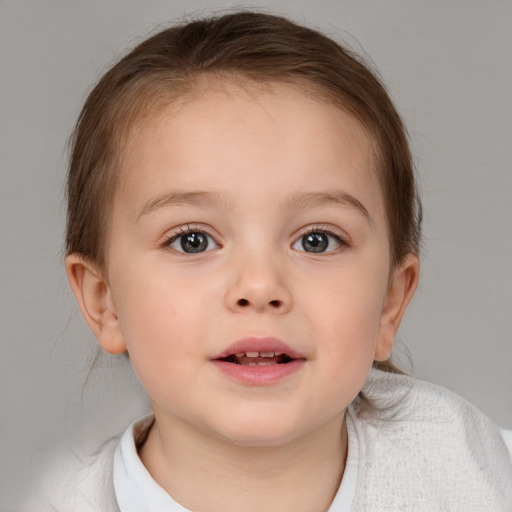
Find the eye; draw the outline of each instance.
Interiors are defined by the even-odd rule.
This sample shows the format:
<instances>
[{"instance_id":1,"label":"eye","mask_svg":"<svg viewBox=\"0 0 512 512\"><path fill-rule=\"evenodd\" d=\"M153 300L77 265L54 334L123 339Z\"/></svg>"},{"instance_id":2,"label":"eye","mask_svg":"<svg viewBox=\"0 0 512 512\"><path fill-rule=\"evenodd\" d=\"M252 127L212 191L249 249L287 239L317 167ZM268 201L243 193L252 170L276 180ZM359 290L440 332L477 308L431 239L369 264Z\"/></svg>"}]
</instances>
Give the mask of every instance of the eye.
<instances>
[{"instance_id":1,"label":"eye","mask_svg":"<svg viewBox=\"0 0 512 512\"><path fill-rule=\"evenodd\" d=\"M345 241L338 235L324 230L315 230L304 234L292 245L292 248L296 250L312 253L324 253L333 251L339 248L343 245L346 245Z\"/></svg>"},{"instance_id":2,"label":"eye","mask_svg":"<svg viewBox=\"0 0 512 512\"><path fill-rule=\"evenodd\" d=\"M176 251L184 253L191 254L206 252L218 247L218 245L206 232L190 230L189 231L183 232L173 236L166 242L166 246Z\"/></svg>"}]
</instances>

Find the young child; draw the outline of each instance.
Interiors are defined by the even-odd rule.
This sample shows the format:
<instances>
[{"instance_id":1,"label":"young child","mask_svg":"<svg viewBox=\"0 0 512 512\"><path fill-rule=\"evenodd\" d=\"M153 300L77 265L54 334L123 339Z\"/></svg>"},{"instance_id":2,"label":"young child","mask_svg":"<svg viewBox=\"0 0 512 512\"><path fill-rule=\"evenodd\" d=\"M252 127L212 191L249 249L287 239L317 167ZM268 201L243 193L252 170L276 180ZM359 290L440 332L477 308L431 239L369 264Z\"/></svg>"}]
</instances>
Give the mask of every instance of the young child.
<instances>
[{"instance_id":1,"label":"young child","mask_svg":"<svg viewBox=\"0 0 512 512\"><path fill-rule=\"evenodd\" d=\"M242 12L168 28L143 42L105 74L86 101L74 133L68 181L67 274L84 317L106 352L127 355L150 398L153 414L134 423L120 438L107 443L97 455L66 472L66 478L49 491L49 506L61 511L335 512L348 511L512 511L512 471L505 433L464 400L446 390L405 376L390 363L395 334L418 283L421 212L405 129L382 84L357 57L319 33L272 15Z\"/></svg>"}]
</instances>

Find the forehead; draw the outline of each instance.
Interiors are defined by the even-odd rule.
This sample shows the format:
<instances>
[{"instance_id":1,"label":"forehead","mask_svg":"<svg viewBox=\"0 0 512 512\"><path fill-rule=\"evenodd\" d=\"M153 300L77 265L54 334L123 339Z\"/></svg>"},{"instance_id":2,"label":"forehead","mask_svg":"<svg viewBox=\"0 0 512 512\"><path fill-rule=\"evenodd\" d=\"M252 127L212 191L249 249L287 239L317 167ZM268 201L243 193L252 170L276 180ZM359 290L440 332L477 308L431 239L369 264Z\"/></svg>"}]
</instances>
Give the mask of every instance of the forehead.
<instances>
[{"instance_id":1,"label":"forehead","mask_svg":"<svg viewBox=\"0 0 512 512\"><path fill-rule=\"evenodd\" d=\"M333 181L343 179L350 192L372 192L381 195L376 169L373 142L362 124L350 114L324 101L312 98L312 93L290 84L257 85L216 83L190 92L136 123L129 134L122 156L121 174L119 182L119 194L130 195L135 202L144 190L147 195L157 195L166 187L189 189L200 186L215 189L230 187L234 193L244 187L253 187L256 191L263 181L274 183L274 189L288 189L291 194L305 188L328 188Z\"/></svg>"}]
</instances>

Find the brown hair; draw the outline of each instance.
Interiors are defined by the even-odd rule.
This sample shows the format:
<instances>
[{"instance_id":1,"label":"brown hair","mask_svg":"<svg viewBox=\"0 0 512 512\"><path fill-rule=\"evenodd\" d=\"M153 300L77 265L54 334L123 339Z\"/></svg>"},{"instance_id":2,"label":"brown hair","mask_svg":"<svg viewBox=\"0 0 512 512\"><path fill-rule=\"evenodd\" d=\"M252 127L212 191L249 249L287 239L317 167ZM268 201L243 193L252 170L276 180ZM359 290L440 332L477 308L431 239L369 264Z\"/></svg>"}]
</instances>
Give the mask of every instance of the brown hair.
<instances>
[{"instance_id":1,"label":"brown hair","mask_svg":"<svg viewBox=\"0 0 512 512\"><path fill-rule=\"evenodd\" d=\"M393 268L399 265L407 253L418 254L421 234L421 207L416 188L410 151L404 126L385 89L374 73L353 53L317 31L298 25L282 17L252 12L239 12L170 27L145 40L125 56L106 73L89 95L81 112L71 140L71 154L67 185L68 203L66 245L66 253L77 253L101 266L105 265L105 246L113 197L119 175L119 162L123 144L131 127L142 116L150 115L161 102L170 102L197 88L211 77L235 82L241 79L257 84L283 82L297 85L303 90L350 113L363 124L375 141L378 169L385 202ZM389 363L379 363L380 367L394 370Z\"/></svg>"}]
</instances>

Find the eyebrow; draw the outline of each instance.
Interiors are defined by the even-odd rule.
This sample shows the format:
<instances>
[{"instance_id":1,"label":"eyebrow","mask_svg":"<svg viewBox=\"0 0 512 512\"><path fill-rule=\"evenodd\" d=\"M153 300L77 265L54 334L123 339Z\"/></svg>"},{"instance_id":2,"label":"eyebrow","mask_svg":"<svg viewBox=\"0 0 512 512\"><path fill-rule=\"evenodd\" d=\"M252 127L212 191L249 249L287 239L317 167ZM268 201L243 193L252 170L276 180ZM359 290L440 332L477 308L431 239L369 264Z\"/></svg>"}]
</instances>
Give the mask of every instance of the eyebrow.
<instances>
[{"instance_id":1,"label":"eyebrow","mask_svg":"<svg viewBox=\"0 0 512 512\"><path fill-rule=\"evenodd\" d=\"M192 191L171 191L173 192L164 193L153 198L144 203L137 217L137 220L159 209L172 206L181 205L190 205L202 207L213 206L222 206L229 210L233 205L228 194L220 192Z\"/></svg>"},{"instance_id":2,"label":"eyebrow","mask_svg":"<svg viewBox=\"0 0 512 512\"><path fill-rule=\"evenodd\" d=\"M346 207L354 210L362 214L373 227L374 222L369 212L362 202L352 195L344 191L332 190L333 191L310 192L294 194L283 203L283 208L303 208L325 206L333 205Z\"/></svg>"},{"instance_id":3,"label":"eyebrow","mask_svg":"<svg viewBox=\"0 0 512 512\"><path fill-rule=\"evenodd\" d=\"M173 192L164 193L153 198L144 203L138 216L137 220L159 209L172 206L181 205L190 205L202 207L213 206L220 206L230 210L233 206L230 194L226 192L216 191L171 191ZM333 190L335 191L328 191L297 193L292 195L283 201L281 205L283 209L299 209L332 205L348 207L362 214L373 227L374 221L365 206L356 198L347 192Z\"/></svg>"}]
</instances>

